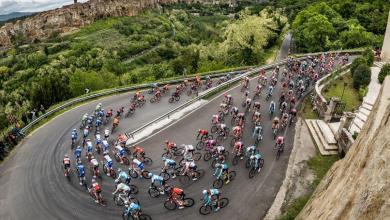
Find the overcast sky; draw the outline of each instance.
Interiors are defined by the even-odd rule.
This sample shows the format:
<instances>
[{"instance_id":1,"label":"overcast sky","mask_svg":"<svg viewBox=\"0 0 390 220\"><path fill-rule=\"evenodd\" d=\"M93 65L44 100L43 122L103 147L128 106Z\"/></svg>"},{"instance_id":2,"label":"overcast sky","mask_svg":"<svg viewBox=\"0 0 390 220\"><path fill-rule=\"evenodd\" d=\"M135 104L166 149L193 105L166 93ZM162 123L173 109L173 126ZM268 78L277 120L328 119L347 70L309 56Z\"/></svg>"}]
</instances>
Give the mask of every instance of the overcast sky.
<instances>
[{"instance_id":1,"label":"overcast sky","mask_svg":"<svg viewBox=\"0 0 390 220\"><path fill-rule=\"evenodd\" d=\"M0 14L8 14L12 12L38 12L52 9L60 7L64 5L68 5L73 3L75 1L73 0L0 0ZM88 0L78 0L78 2L85 2Z\"/></svg>"}]
</instances>

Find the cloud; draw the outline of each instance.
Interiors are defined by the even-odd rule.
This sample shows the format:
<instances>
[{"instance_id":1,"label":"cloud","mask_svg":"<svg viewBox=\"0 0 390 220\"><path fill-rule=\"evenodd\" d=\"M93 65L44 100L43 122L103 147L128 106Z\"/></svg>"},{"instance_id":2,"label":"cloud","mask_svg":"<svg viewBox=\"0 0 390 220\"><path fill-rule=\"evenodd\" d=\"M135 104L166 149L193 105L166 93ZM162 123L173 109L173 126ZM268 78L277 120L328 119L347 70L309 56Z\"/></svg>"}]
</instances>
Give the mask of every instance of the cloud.
<instances>
[{"instance_id":1,"label":"cloud","mask_svg":"<svg viewBox=\"0 0 390 220\"><path fill-rule=\"evenodd\" d=\"M64 5L68 5L73 3L73 0L0 0L0 14L8 14L14 12L38 12L52 9L60 7ZM77 2L85 2L88 0L80 0Z\"/></svg>"}]
</instances>

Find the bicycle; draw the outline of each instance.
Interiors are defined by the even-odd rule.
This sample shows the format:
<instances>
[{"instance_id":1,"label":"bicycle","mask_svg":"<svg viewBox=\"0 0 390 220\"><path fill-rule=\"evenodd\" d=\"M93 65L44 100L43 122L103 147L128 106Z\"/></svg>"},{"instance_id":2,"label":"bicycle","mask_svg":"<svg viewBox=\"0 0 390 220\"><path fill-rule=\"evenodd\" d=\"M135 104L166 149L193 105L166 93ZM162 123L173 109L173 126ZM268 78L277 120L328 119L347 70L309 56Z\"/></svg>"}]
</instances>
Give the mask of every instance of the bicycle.
<instances>
[{"instance_id":1,"label":"bicycle","mask_svg":"<svg viewBox=\"0 0 390 220\"><path fill-rule=\"evenodd\" d=\"M217 158L219 155L217 153L211 152L214 150L209 150L204 154L203 158L205 162L206 160L206 162L213 158ZM223 154L223 155L226 159L229 155L229 151L225 150Z\"/></svg>"},{"instance_id":2,"label":"bicycle","mask_svg":"<svg viewBox=\"0 0 390 220\"><path fill-rule=\"evenodd\" d=\"M116 205L118 206L122 206L127 203L129 204L133 202L137 204L140 204L138 200L139 199L134 198L129 195L125 195L124 193L117 193L113 195L113 199Z\"/></svg>"},{"instance_id":3,"label":"bicycle","mask_svg":"<svg viewBox=\"0 0 390 220\"><path fill-rule=\"evenodd\" d=\"M273 128L272 131L273 135L273 139L276 139L276 137L278 133L278 128Z\"/></svg>"},{"instance_id":4,"label":"bicycle","mask_svg":"<svg viewBox=\"0 0 390 220\"><path fill-rule=\"evenodd\" d=\"M216 207L218 202L219 206L221 209L226 207L229 203L229 202L228 198L222 198L218 200L220 201L215 202L215 201L213 202L209 201L201 206L199 210L199 213L203 215L207 215L211 213L213 209L213 207Z\"/></svg>"},{"instance_id":5,"label":"bicycle","mask_svg":"<svg viewBox=\"0 0 390 220\"><path fill-rule=\"evenodd\" d=\"M111 152L114 154L114 157L117 162L123 161L122 162L124 163L122 164L128 165L130 164L130 160L125 156L122 157L122 161L121 159L120 155L116 152L114 151Z\"/></svg>"},{"instance_id":6,"label":"bicycle","mask_svg":"<svg viewBox=\"0 0 390 220\"><path fill-rule=\"evenodd\" d=\"M122 216L123 220L128 220L132 219L137 220L152 220L152 218L147 214L142 213L142 211L140 210L132 212L134 213L129 213L127 209L127 208L123 211Z\"/></svg>"},{"instance_id":7,"label":"bicycle","mask_svg":"<svg viewBox=\"0 0 390 220\"><path fill-rule=\"evenodd\" d=\"M217 189L218 189L222 188L224 184L227 184L228 176L229 174L229 181L235 180L234 179L236 175L236 172L234 171L229 171L229 173L228 175L225 171L222 175L222 177L217 178L213 183L213 187Z\"/></svg>"},{"instance_id":8,"label":"bicycle","mask_svg":"<svg viewBox=\"0 0 390 220\"><path fill-rule=\"evenodd\" d=\"M165 169L164 171L163 167L164 168L163 166L162 171L159 175L159 176L163 177L164 180L167 181L171 178L172 175L179 176L181 174L182 166L177 166L179 167Z\"/></svg>"},{"instance_id":9,"label":"bicycle","mask_svg":"<svg viewBox=\"0 0 390 220\"><path fill-rule=\"evenodd\" d=\"M277 161L279 159L281 154L283 153L284 149L284 144L280 144L282 145L277 146L276 159Z\"/></svg>"},{"instance_id":10,"label":"bicycle","mask_svg":"<svg viewBox=\"0 0 390 220\"><path fill-rule=\"evenodd\" d=\"M167 158L171 158L177 156L181 156L183 155L185 151L184 147L173 147L170 152L167 148L164 148L165 152L162 155L162 157Z\"/></svg>"},{"instance_id":11,"label":"bicycle","mask_svg":"<svg viewBox=\"0 0 390 220\"><path fill-rule=\"evenodd\" d=\"M175 210L179 205L177 199L172 198L172 196L168 196L170 197L164 202L164 207L169 210ZM190 198L183 198L182 200L184 208L185 207L191 207L193 206L195 202L194 199Z\"/></svg>"},{"instance_id":12,"label":"bicycle","mask_svg":"<svg viewBox=\"0 0 390 220\"><path fill-rule=\"evenodd\" d=\"M107 205L101 194L102 193L97 193L98 196L97 199L95 193L93 193L92 188L88 188L88 191L90 195L93 199L94 201L98 201L98 205L99 204L103 206L106 206Z\"/></svg>"},{"instance_id":13,"label":"bicycle","mask_svg":"<svg viewBox=\"0 0 390 220\"><path fill-rule=\"evenodd\" d=\"M128 172L131 177L133 178L137 178L139 175L139 174L132 165L131 167L130 167ZM141 171L139 172L141 172L141 176L146 179L150 179L152 177L149 177L149 171L143 170Z\"/></svg>"},{"instance_id":14,"label":"bicycle","mask_svg":"<svg viewBox=\"0 0 390 220\"><path fill-rule=\"evenodd\" d=\"M239 160L243 158L242 153L237 153L239 152L234 151L233 155L234 153L234 155L232 159L232 165L236 166L238 164Z\"/></svg>"},{"instance_id":15,"label":"bicycle","mask_svg":"<svg viewBox=\"0 0 390 220\"><path fill-rule=\"evenodd\" d=\"M189 175L187 171L187 173L183 175L184 174L179 175L179 182L183 185L189 184L187 183L191 180L192 180L193 177L197 179L199 179L204 176L205 171L203 169L199 169L195 171L189 171L190 173Z\"/></svg>"},{"instance_id":16,"label":"bicycle","mask_svg":"<svg viewBox=\"0 0 390 220\"><path fill-rule=\"evenodd\" d=\"M159 197L162 194L167 195L169 194L172 187L167 185L161 186L158 187L153 184L153 186L151 187L149 187L148 192L149 196L155 198Z\"/></svg>"},{"instance_id":17,"label":"bicycle","mask_svg":"<svg viewBox=\"0 0 390 220\"><path fill-rule=\"evenodd\" d=\"M103 172L107 175L108 175L114 179L115 179L117 175L114 169L110 168L109 170L102 162L103 166Z\"/></svg>"},{"instance_id":18,"label":"bicycle","mask_svg":"<svg viewBox=\"0 0 390 220\"><path fill-rule=\"evenodd\" d=\"M128 111L127 112L126 111L125 118L127 118L134 114L135 112L135 105L134 107L130 107Z\"/></svg>"},{"instance_id":19,"label":"bicycle","mask_svg":"<svg viewBox=\"0 0 390 220\"><path fill-rule=\"evenodd\" d=\"M153 96L150 100L150 103L155 103L160 101L161 100L161 96L155 96L157 95Z\"/></svg>"},{"instance_id":20,"label":"bicycle","mask_svg":"<svg viewBox=\"0 0 390 220\"><path fill-rule=\"evenodd\" d=\"M174 95L176 94L172 94L172 95L168 100L169 103L178 102L180 99L180 95L178 94Z\"/></svg>"},{"instance_id":21,"label":"bicycle","mask_svg":"<svg viewBox=\"0 0 390 220\"><path fill-rule=\"evenodd\" d=\"M259 162L258 166L255 166L256 162L255 159L250 160L250 167L249 174L249 178L253 178L255 175L259 173L259 168L262 169L264 165L264 159L262 158L260 158L260 162Z\"/></svg>"}]
</instances>

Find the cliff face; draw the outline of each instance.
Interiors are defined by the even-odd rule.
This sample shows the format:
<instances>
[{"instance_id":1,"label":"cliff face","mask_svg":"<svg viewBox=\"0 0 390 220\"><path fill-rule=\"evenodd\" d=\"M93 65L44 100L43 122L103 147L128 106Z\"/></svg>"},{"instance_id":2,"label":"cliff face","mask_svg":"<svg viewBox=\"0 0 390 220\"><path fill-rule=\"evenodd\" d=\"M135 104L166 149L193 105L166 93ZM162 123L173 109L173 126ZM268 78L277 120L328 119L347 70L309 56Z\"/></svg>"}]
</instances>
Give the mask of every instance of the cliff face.
<instances>
[{"instance_id":1,"label":"cliff face","mask_svg":"<svg viewBox=\"0 0 390 220\"><path fill-rule=\"evenodd\" d=\"M32 41L35 39L41 39L49 36L55 32L64 33L91 23L95 21L106 17L129 16L134 16L146 9L153 8L160 4L167 4L180 2L191 3L195 1L194 0L91 0L85 3L79 3L67 6L61 8L40 13L34 16L21 21L20 20L13 24L9 22L0 28L0 47L8 46L11 45L11 36L18 34L22 34ZM196 0L198 2L208 3L212 3L214 0ZM224 0L218 2L230 2L230 0Z\"/></svg>"},{"instance_id":2,"label":"cliff face","mask_svg":"<svg viewBox=\"0 0 390 220\"><path fill-rule=\"evenodd\" d=\"M381 95L379 96L372 112L362 130L359 136L345 157L333 165L319 185L312 197L297 218L306 220L311 219L319 220L324 219L354 219L370 220L373 219L390 219L390 77L387 77L382 87Z\"/></svg>"}]
</instances>

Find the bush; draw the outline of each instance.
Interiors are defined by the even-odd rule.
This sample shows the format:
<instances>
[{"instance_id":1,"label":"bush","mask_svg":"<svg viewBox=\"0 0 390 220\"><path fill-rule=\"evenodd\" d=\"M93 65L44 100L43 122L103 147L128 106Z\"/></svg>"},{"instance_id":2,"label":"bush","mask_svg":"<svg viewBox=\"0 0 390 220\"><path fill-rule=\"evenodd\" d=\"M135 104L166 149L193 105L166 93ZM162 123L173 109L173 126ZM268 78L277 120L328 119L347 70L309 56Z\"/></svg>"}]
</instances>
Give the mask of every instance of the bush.
<instances>
[{"instance_id":1,"label":"bush","mask_svg":"<svg viewBox=\"0 0 390 220\"><path fill-rule=\"evenodd\" d=\"M357 67L363 64L367 64L367 60L363 57L359 57L357 58L352 62L351 67L351 73L353 77L355 71Z\"/></svg>"},{"instance_id":2,"label":"bush","mask_svg":"<svg viewBox=\"0 0 390 220\"><path fill-rule=\"evenodd\" d=\"M360 87L364 87L368 85L370 83L371 75L371 71L368 65L366 64L361 64L356 68L354 73L353 76L353 86L355 89L359 89Z\"/></svg>"},{"instance_id":3,"label":"bush","mask_svg":"<svg viewBox=\"0 0 390 220\"><path fill-rule=\"evenodd\" d=\"M390 75L390 64L385 64L380 71L378 77L379 82L382 83L383 83L384 80L387 75Z\"/></svg>"},{"instance_id":4,"label":"bush","mask_svg":"<svg viewBox=\"0 0 390 220\"><path fill-rule=\"evenodd\" d=\"M371 48L367 48L363 53L362 56L366 59L367 63L368 66L372 66L374 62L375 57L373 51L372 52Z\"/></svg>"}]
</instances>

